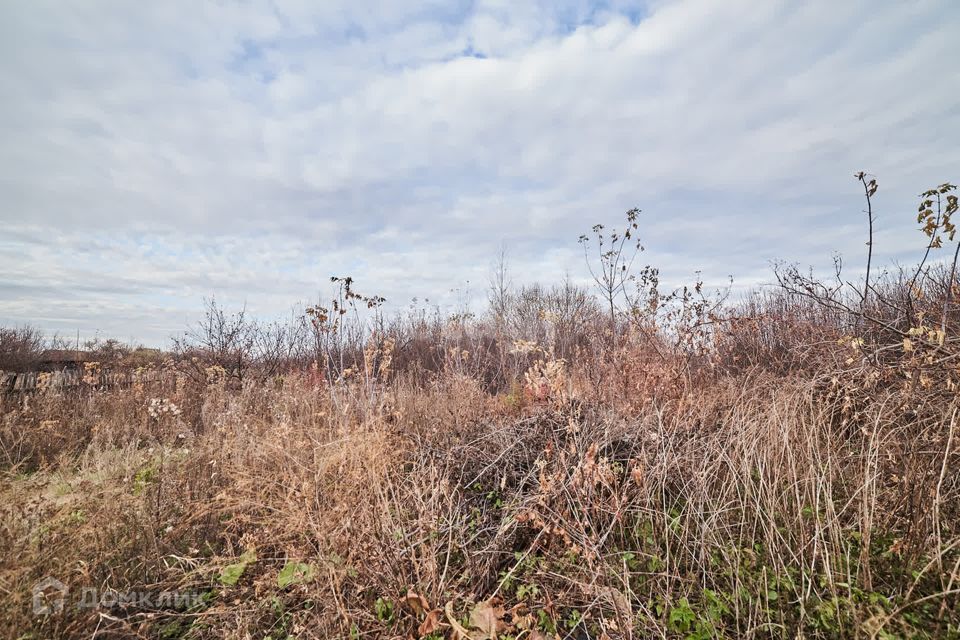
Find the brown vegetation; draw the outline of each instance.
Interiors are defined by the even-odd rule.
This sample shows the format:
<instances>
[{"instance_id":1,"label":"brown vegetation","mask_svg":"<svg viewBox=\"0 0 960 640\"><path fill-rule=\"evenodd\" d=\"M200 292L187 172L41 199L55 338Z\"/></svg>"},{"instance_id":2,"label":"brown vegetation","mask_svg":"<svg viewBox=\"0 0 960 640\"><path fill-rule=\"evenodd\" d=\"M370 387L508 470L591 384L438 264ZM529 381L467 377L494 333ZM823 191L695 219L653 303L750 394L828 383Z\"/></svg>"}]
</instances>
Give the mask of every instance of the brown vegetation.
<instances>
[{"instance_id":1,"label":"brown vegetation","mask_svg":"<svg viewBox=\"0 0 960 640\"><path fill-rule=\"evenodd\" d=\"M732 304L698 285L662 294L654 268L601 277L602 303L575 286L512 288L503 266L494 273L488 317L446 316L415 309L390 321L381 315L381 298L358 295L350 278L336 279L337 295L287 325L266 326L209 304L206 321L180 341L156 374L121 390L82 388L4 396L0 429L2 634L12 637L309 638L416 637L522 638L957 637L960 631L960 493L956 391L960 378L960 327L953 265L927 265L913 272L873 274L859 283L821 281L790 267L778 267L779 287ZM108 594L177 592L198 596L182 606L110 596L107 606L79 608L69 599L84 587ZM72 589L62 613L31 614L31 585L52 575ZM948 184L922 199L921 217L944 197L929 239L950 245L956 200ZM599 273L623 258L601 253Z\"/></svg>"}]
</instances>

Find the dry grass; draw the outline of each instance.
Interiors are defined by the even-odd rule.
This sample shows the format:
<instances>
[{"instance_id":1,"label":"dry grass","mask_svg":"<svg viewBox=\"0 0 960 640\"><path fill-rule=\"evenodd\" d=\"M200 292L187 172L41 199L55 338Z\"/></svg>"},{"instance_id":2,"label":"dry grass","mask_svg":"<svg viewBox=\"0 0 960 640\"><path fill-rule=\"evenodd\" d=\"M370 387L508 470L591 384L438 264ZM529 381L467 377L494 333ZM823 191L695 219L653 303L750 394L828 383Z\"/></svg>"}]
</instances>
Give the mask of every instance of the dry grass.
<instances>
[{"instance_id":1,"label":"dry grass","mask_svg":"<svg viewBox=\"0 0 960 640\"><path fill-rule=\"evenodd\" d=\"M917 270L867 275L863 287L846 282L837 261L836 283L819 281L791 266L777 266L778 289L729 307L695 286L662 295L656 268L630 273L635 239L613 233L594 263L605 305L577 286L510 288L503 260L494 276L488 318L416 309L387 322L381 313L382 298L355 293L352 278L332 278L336 296L289 323L264 324L208 302L205 320L180 339L161 367L156 353L104 342L85 372L88 386L0 394L0 635L21 638L495 638L518 640L613 638L960 638L960 486L957 388L960 383L960 315L952 216L959 204L948 184L925 193L919 209L928 247ZM19 372L38 359L37 332L22 329L0 331L0 367ZM69 589L64 610L36 616L31 588L45 577L58 578ZM118 367L138 368L130 389L110 388L99 374ZM940 245L954 247L952 265L926 261ZM877 184L858 173L869 202Z\"/></svg>"},{"instance_id":2,"label":"dry grass","mask_svg":"<svg viewBox=\"0 0 960 640\"><path fill-rule=\"evenodd\" d=\"M308 371L234 387L213 376L207 385L184 377L162 389L59 391L5 399L2 417L2 634L7 637L303 638L496 636L506 638L957 637L960 618L960 512L955 397L951 369L923 388L909 382L904 364L870 364L866 358L844 366L850 350L825 323L813 324L796 308L778 321L759 312L710 335L710 348L693 354L633 333L615 350L589 343L563 365L545 348L535 353L474 335L465 327L430 352L443 354L433 373L413 367L380 376L376 368L332 384ZM58 615L31 614L30 585L54 575L77 593L83 589L202 594L192 608L165 606L68 607ZM224 579L242 558L245 562L234 585ZM302 579L277 582L285 566Z\"/></svg>"}]
</instances>

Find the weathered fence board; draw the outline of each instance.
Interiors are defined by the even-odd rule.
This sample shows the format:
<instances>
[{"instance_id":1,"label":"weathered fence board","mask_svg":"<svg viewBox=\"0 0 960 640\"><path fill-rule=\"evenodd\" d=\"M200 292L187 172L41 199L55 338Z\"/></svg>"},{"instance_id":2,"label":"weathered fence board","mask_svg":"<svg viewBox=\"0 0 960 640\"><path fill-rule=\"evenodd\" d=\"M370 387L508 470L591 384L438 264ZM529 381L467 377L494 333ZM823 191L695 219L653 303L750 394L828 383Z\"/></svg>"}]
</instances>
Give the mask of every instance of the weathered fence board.
<instances>
[{"instance_id":1,"label":"weathered fence board","mask_svg":"<svg viewBox=\"0 0 960 640\"><path fill-rule=\"evenodd\" d=\"M74 369L67 369L48 373L32 372L17 373L0 371L0 393L23 393L46 389L58 390L76 388L106 389L131 387L136 383L149 385L163 382L162 372L156 371L137 372L131 371L116 371L98 372L94 374Z\"/></svg>"}]
</instances>

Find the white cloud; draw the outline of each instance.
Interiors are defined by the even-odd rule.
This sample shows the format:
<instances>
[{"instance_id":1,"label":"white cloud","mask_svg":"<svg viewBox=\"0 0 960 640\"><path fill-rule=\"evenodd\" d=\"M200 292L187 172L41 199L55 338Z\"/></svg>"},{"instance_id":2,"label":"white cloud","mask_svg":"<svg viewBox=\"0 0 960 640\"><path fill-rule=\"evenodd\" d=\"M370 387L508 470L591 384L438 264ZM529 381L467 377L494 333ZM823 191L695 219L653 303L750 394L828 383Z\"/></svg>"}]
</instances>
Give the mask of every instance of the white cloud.
<instances>
[{"instance_id":1,"label":"white cloud","mask_svg":"<svg viewBox=\"0 0 960 640\"><path fill-rule=\"evenodd\" d=\"M402 305L412 295L436 297L467 282L480 289L490 258L503 240L512 246L518 280L584 274L576 237L596 221L616 222L628 207L641 206L648 253L675 279L702 269L716 281L730 274L748 284L762 278L772 257L825 264L831 250L862 254L860 198L851 174L862 167L879 175L880 258L889 261L921 243L911 219L918 191L956 176L960 155L948 134L960 129L959 71L946 62L960 57L951 29L958 14L952 3L806 3L684 0L647 6L484 2L414 6L391 3L6 3L0 10L0 199L1 323L30 321L158 339L181 326L205 294L222 293L265 313L313 296L329 274L348 273ZM143 326L144 311L156 308L155 319Z\"/></svg>"}]
</instances>

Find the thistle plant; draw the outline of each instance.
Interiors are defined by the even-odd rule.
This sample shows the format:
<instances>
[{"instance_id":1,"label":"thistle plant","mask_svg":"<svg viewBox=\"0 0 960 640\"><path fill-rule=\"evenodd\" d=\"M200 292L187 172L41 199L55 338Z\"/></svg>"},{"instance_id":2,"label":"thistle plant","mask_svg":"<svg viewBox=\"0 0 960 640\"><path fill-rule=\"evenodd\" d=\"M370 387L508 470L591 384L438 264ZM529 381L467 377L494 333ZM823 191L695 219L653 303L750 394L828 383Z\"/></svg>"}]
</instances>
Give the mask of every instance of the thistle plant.
<instances>
[{"instance_id":1,"label":"thistle plant","mask_svg":"<svg viewBox=\"0 0 960 640\"><path fill-rule=\"evenodd\" d=\"M638 226L636 220L641 210L634 208L626 212L627 227L623 232L613 229L607 232L602 224L595 224L591 230L593 238L585 234L580 236L579 241L584 248L584 256L589 271L608 309L611 335L615 343L617 335L617 326L616 313L617 299L625 295L627 282L631 281L631 269L636 256L644 249L637 234ZM597 252L592 260L590 256L589 246L593 241Z\"/></svg>"}]
</instances>

